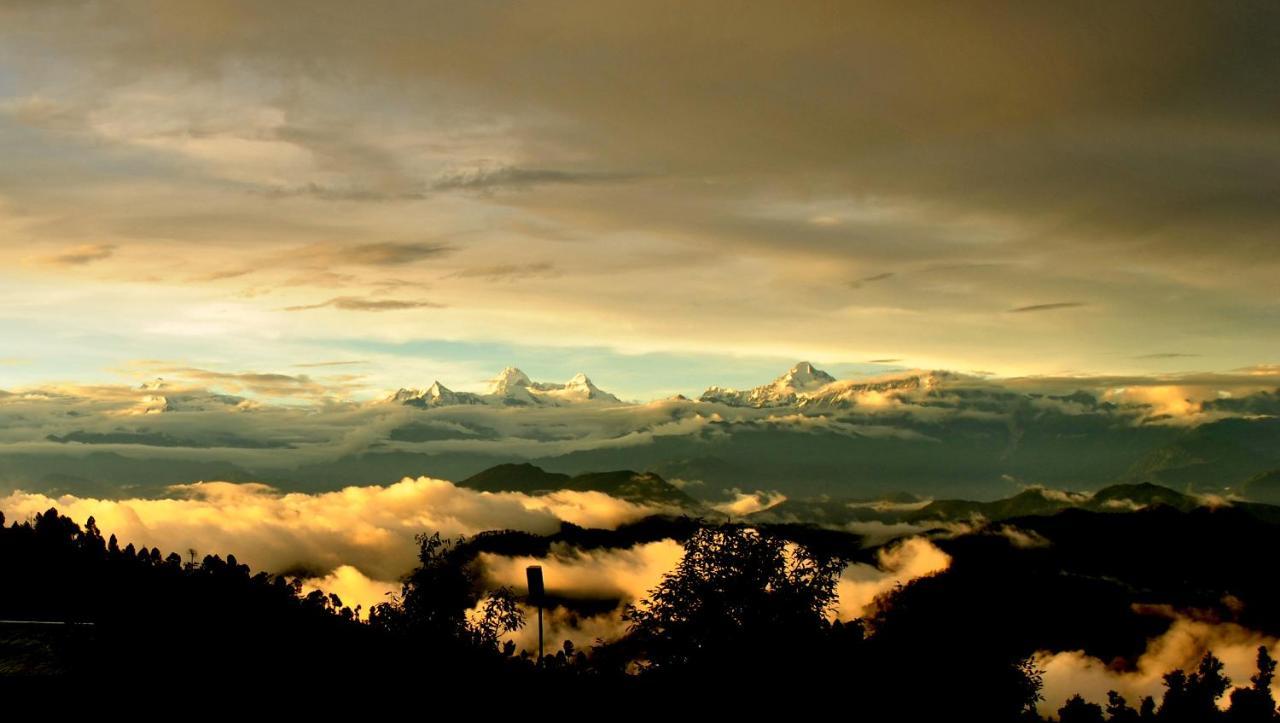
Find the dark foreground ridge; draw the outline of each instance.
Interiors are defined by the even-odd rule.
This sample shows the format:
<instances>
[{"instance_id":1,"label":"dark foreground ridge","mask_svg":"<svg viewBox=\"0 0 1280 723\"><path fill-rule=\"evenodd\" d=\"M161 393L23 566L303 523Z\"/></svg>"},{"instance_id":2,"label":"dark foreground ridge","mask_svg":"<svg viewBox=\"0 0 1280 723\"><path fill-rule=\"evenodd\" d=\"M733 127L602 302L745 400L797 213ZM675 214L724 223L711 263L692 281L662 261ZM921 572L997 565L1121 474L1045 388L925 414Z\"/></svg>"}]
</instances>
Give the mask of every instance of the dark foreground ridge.
<instances>
[{"instance_id":1,"label":"dark foreground ridge","mask_svg":"<svg viewBox=\"0 0 1280 723\"><path fill-rule=\"evenodd\" d=\"M51 510L30 521L0 527L0 568L6 572L0 619L78 622L61 626L4 626L0 631L0 676L7 700L52 689L109 690L121 701L147 702L200 685L243 691L290 691L304 700L357 698L383 690L392 705L426 695L481 709L495 689L586 706L624 706L633 713L683 703L725 713L773 707L796 714L833 714L869 720L936 720L1033 721L1042 679L1031 658L1036 651L1081 650L1124 669L1171 623L1169 611L1243 626L1271 636L1280 634L1280 591L1258 561L1280 542L1280 525L1246 508L1158 506L1123 514L1075 508L1051 515L1012 518L932 541L953 559L948 570L891 590L855 621L833 623L827 614L846 563L875 557L854 535L797 525L711 525L690 517L656 517L612 531L565 526L549 538L501 530L462 540L420 537L420 566L407 578L399 600L372 609L365 623L333 595L301 594L299 583L251 570L230 555L194 558L105 541L91 520L83 527ZM554 641L542 666L501 638L522 623L517 591L487 586L476 559L480 551L542 555L554 545L619 548L668 537L683 542L685 558L642 603L624 610L628 634L581 651ZM1230 694L1217 659L1206 657L1196 670L1170 673L1162 700L1073 701L1060 712L1065 721L1271 721L1275 707L1268 689L1274 665L1263 652L1255 681ZM550 606L608 605L608 601L548 600Z\"/></svg>"}]
</instances>

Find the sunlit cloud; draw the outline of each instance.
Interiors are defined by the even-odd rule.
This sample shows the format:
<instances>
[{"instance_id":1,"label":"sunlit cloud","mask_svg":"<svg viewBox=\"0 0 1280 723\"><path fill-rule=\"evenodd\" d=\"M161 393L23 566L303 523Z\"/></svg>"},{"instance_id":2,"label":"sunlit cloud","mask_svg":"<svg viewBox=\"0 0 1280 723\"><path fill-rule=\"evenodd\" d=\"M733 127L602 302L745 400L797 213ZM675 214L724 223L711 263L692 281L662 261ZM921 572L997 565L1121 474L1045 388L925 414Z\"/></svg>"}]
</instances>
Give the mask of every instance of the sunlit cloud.
<instances>
[{"instance_id":1,"label":"sunlit cloud","mask_svg":"<svg viewBox=\"0 0 1280 723\"><path fill-rule=\"evenodd\" d=\"M1017 307L1007 310L1011 313L1024 313L1050 311L1063 309L1076 308L1087 306L1084 302L1055 302L1047 303L1035 304Z\"/></svg>"},{"instance_id":2,"label":"sunlit cloud","mask_svg":"<svg viewBox=\"0 0 1280 723\"><path fill-rule=\"evenodd\" d=\"M1170 613L1173 622L1166 632L1148 642L1146 649L1131 666L1118 667L1078 651L1051 652L1039 651L1034 658L1037 665L1044 670L1043 700L1038 706L1042 713L1055 712L1069 697L1078 693L1091 702L1106 705L1108 690L1120 692L1134 708L1142 697L1150 696L1159 701L1164 692L1163 675L1177 669L1188 671L1195 669L1204 655L1210 651L1224 663L1224 674L1232 680L1235 688L1247 685L1250 677L1256 673L1257 647L1266 647L1273 657L1280 653L1280 643L1273 637L1230 623L1204 621ZM1280 683L1272 682L1272 694L1280 694ZM1223 706L1230 701L1230 691L1219 701Z\"/></svg>"},{"instance_id":3,"label":"sunlit cloud","mask_svg":"<svg viewBox=\"0 0 1280 723\"><path fill-rule=\"evenodd\" d=\"M442 304L424 300L388 299L375 299L343 296L332 298L326 301L313 304L283 307L285 311L301 311L325 308L329 307L345 311L361 311L376 312L431 308L443 308Z\"/></svg>"},{"instance_id":4,"label":"sunlit cloud","mask_svg":"<svg viewBox=\"0 0 1280 723\"><path fill-rule=\"evenodd\" d=\"M34 257L38 261L49 265L67 267L82 266L111 258L114 254L117 247L111 244L81 244L50 255Z\"/></svg>"},{"instance_id":5,"label":"sunlit cloud","mask_svg":"<svg viewBox=\"0 0 1280 723\"><path fill-rule=\"evenodd\" d=\"M19 521L54 507L80 524L92 516L105 534L115 534L120 540L170 551L194 548L201 554L232 554L255 569L351 580L351 573L334 572L345 565L376 581L395 581L414 568L417 557L416 534L440 532L444 536L470 535L490 529L518 529L545 535L557 531L562 520L588 527L613 527L659 511L594 492L561 491L540 498L513 493L490 494L459 488L446 481L419 477L384 486L350 487L331 493L281 493L265 485L206 482L174 487L175 498L109 500L15 492L0 498L0 508L10 520Z\"/></svg>"}]
</instances>

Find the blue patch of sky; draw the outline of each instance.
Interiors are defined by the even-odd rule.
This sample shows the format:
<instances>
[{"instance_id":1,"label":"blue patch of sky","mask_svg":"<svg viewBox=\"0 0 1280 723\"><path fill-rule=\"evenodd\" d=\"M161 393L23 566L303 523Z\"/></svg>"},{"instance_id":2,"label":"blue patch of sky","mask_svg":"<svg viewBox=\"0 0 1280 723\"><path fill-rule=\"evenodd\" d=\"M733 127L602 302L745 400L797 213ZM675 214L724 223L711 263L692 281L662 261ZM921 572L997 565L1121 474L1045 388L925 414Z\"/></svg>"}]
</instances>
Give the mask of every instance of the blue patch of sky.
<instances>
[{"instance_id":1,"label":"blue patch of sky","mask_svg":"<svg viewBox=\"0 0 1280 723\"><path fill-rule=\"evenodd\" d=\"M0 319L0 388L9 389L51 382L94 383L136 383L145 370L130 363L147 359L233 372L253 371L320 376L347 371L343 368L302 368L309 363L375 358L349 368L354 374L376 370L391 386L425 386L438 377L440 382L457 390L479 390L505 366L517 366L536 381L564 382L580 371L586 373L596 385L625 399L644 401L681 394L695 398L711 385L748 388L772 381L800 359L782 357L663 352L630 354L603 347L554 347L495 342L429 340L395 343L361 339L326 339L294 340L278 346L259 342L235 344L222 337L188 337L176 346L173 337L130 337L103 329L51 329L39 320ZM887 366L813 359L809 361L839 378L884 372ZM437 375L415 363L414 372L396 375L395 358L439 363L442 369ZM475 369L469 378L457 378L459 369Z\"/></svg>"}]
</instances>

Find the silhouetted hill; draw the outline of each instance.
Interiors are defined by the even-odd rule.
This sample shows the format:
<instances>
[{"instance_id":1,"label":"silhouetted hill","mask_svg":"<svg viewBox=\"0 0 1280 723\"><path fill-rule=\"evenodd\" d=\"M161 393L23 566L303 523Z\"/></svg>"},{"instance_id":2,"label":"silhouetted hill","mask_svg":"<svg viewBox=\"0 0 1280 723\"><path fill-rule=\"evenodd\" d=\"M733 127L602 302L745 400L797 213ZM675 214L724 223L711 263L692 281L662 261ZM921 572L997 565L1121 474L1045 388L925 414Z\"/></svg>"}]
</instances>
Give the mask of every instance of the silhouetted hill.
<instances>
[{"instance_id":1,"label":"silhouetted hill","mask_svg":"<svg viewBox=\"0 0 1280 723\"><path fill-rule=\"evenodd\" d=\"M1159 485L1144 482L1135 484L1131 483L1112 485L1094 493L1085 506L1091 509L1105 510L1110 507L1123 507L1166 505L1185 511L1194 508L1200 504L1196 498Z\"/></svg>"},{"instance_id":2,"label":"silhouetted hill","mask_svg":"<svg viewBox=\"0 0 1280 723\"><path fill-rule=\"evenodd\" d=\"M560 490L600 492L620 499L638 503L680 506L692 509L700 506L697 501L654 473L640 473L629 470L587 473L574 476L546 471L529 463L497 465L461 481L459 486L486 492L519 492L529 494L544 494Z\"/></svg>"},{"instance_id":3,"label":"silhouetted hill","mask_svg":"<svg viewBox=\"0 0 1280 723\"><path fill-rule=\"evenodd\" d=\"M486 492L519 492L529 494L541 494L564 488L571 476L565 474L549 472L528 463L509 463L491 467L461 481L458 486Z\"/></svg>"},{"instance_id":4,"label":"silhouetted hill","mask_svg":"<svg viewBox=\"0 0 1280 723\"><path fill-rule=\"evenodd\" d=\"M936 500L917 508L910 504L872 503L843 500L789 500L751 516L752 520L805 522L823 525L844 525L854 522L877 521L888 523L899 522L956 521L979 519L997 521L1017 517L1053 515L1065 510L1080 509L1102 512L1127 512L1149 507L1166 506L1185 511L1208 505L1208 500L1147 482L1111 485L1092 493L1077 493L1031 488L1011 497L992 501L953 499ZM1280 514L1280 507L1236 500L1229 504L1258 518L1271 519ZM1280 476L1257 478L1258 489L1265 490L1267 484L1280 484Z\"/></svg>"},{"instance_id":5,"label":"silhouetted hill","mask_svg":"<svg viewBox=\"0 0 1280 723\"><path fill-rule=\"evenodd\" d=\"M1242 492L1246 498L1262 503L1280 504L1280 468L1257 474L1242 485Z\"/></svg>"},{"instance_id":6,"label":"silhouetted hill","mask_svg":"<svg viewBox=\"0 0 1280 723\"><path fill-rule=\"evenodd\" d=\"M1184 488L1190 485L1205 488L1239 488L1253 476L1280 466L1280 419L1245 419L1233 418L1202 425L1188 429L1170 443L1156 448L1137 460L1127 473L1130 479Z\"/></svg>"},{"instance_id":7,"label":"silhouetted hill","mask_svg":"<svg viewBox=\"0 0 1280 723\"><path fill-rule=\"evenodd\" d=\"M977 516L990 520L998 520L1016 516L1052 514L1075 504L1066 498L1037 488L1029 489L1009 498L987 502L960 500L939 500L930 503L920 510L905 516L909 520L952 519L964 519Z\"/></svg>"}]
</instances>

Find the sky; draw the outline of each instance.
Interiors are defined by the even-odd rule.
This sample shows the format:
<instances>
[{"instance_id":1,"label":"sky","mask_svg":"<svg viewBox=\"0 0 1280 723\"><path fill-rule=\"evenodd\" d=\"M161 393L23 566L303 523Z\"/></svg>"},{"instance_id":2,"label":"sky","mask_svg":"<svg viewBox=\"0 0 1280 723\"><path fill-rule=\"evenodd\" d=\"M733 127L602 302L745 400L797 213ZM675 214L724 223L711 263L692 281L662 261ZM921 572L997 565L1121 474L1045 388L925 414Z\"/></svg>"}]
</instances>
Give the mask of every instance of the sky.
<instances>
[{"instance_id":1,"label":"sky","mask_svg":"<svg viewBox=\"0 0 1280 723\"><path fill-rule=\"evenodd\" d=\"M139 382L170 368L311 376L352 397L439 381L469 391L509 363L552 382L585 370L599 386L629 399L697 393L708 385L754 386L807 358L841 377L895 368L935 368L1009 376L1222 372L1280 362L1280 7L1273 3L798 3L432 2L7 2L0 9L0 389L56 382Z\"/></svg>"}]
</instances>

